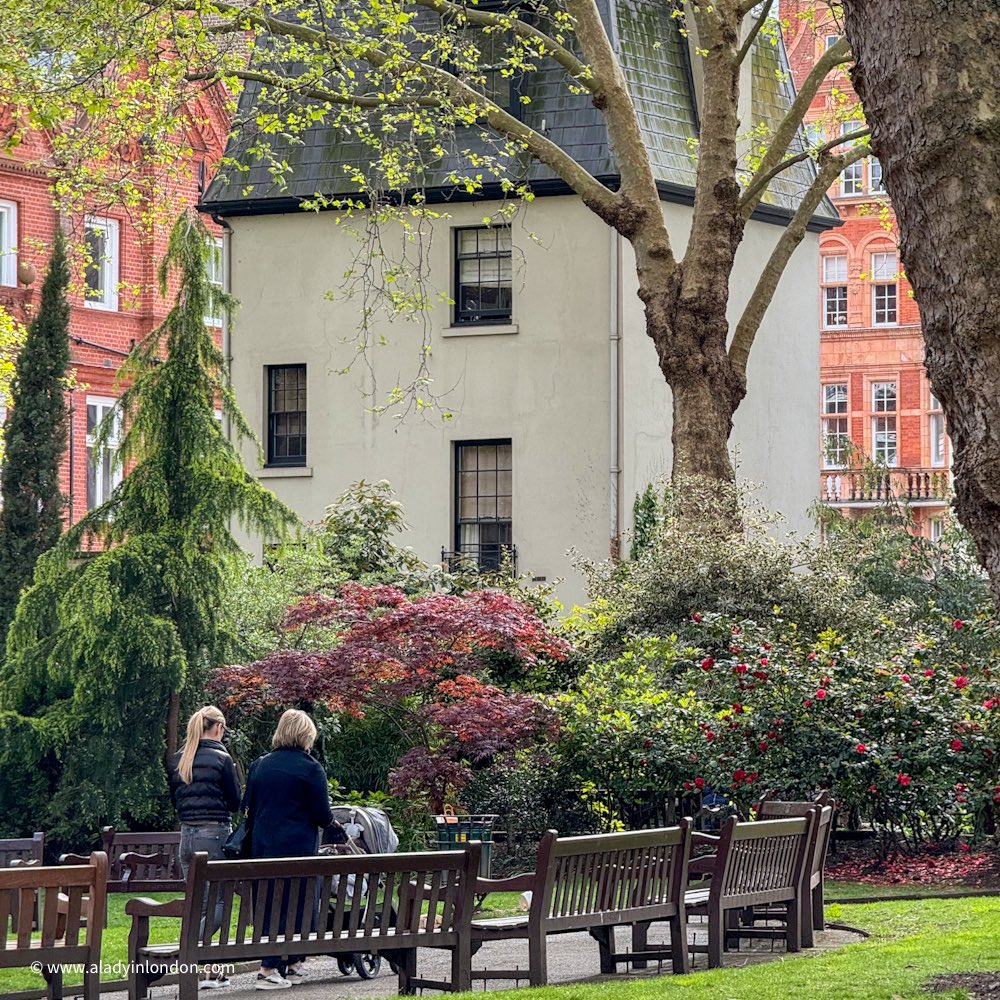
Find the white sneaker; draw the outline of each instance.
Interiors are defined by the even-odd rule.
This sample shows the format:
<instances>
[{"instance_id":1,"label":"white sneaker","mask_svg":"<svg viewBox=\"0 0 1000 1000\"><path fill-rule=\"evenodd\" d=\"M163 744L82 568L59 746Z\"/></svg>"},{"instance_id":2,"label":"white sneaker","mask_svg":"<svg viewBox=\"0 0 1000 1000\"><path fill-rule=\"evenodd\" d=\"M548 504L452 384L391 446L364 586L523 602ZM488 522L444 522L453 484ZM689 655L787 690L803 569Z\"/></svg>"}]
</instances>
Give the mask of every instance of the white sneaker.
<instances>
[{"instance_id":1,"label":"white sneaker","mask_svg":"<svg viewBox=\"0 0 1000 1000\"><path fill-rule=\"evenodd\" d=\"M291 988L292 983L283 977L275 970L267 976L258 973L255 988L259 990L271 990Z\"/></svg>"},{"instance_id":2,"label":"white sneaker","mask_svg":"<svg viewBox=\"0 0 1000 1000\"><path fill-rule=\"evenodd\" d=\"M231 982L227 976L221 976L217 978L210 978L200 981L199 986L199 990L212 990L229 987Z\"/></svg>"},{"instance_id":3,"label":"white sneaker","mask_svg":"<svg viewBox=\"0 0 1000 1000\"><path fill-rule=\"evenodd\" d=\"M288 968L285 973L285 979L295 984L306 979L308 975L303 968L300 967L296 969Z\"/></svg>"}]
</instances>

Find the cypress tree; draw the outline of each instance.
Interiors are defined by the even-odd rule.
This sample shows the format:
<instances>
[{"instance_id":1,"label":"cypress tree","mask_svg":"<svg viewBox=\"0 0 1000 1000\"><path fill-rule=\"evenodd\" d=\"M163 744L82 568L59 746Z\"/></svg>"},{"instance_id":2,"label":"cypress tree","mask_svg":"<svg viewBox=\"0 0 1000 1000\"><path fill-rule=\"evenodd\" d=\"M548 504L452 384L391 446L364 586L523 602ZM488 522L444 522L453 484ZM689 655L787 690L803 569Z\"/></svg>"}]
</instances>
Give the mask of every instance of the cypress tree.
<instances>
[{"instance_id":1,"label":"cypress tree","mask_svg":"<svg viewBox=\"0 0 1000 1000\"><path fill-rule=\"evenodd\" d=\"M5 434L5 445L0 484L3 505L0 514L0 648L23 588L31 582L37 558L56 543L60 535L64 498L59 487L59 470L67 444L67 411L64 382L69 361L69 306L66 296L69 280L69 268L64 235L57 232L37 314L30 325L25 342L18 355Z\"/></svg>"},{"instance_id":2,"label":"cypress tree","mask_svg":"<svg viewBox=\"0 0 1000 1000\"><path fill-rule=\"evenodd\" d=\"M17 761L18 768L49 768L49 791L43 811L52 830L70 838L103 822L162 823L166 808L164 754L176 737L178 707L201 694L209 668L227 654L219 612L233 574L244 562L232 529L235 520L250 532L275 537L294 521L294 514L250 476L214 413L218 400L240 437L253 437L230 391L222 355L203 319L220 308L206 273L208 234L198 217L185 214L174 226L159 277L164 295L172 280L177 288L176 301L163 325L139 344L122 370L127 384L116 409L98 429L97 447L107 440L117 418L123 429L118 457L129 471L107 501L72 527L38 563L33 585L24 593L8 635L6 668L0 678L0 708L41 723L39 761ZM7 765L5 748L0 725L0 769Z\"/></svg>"}]
</instances>

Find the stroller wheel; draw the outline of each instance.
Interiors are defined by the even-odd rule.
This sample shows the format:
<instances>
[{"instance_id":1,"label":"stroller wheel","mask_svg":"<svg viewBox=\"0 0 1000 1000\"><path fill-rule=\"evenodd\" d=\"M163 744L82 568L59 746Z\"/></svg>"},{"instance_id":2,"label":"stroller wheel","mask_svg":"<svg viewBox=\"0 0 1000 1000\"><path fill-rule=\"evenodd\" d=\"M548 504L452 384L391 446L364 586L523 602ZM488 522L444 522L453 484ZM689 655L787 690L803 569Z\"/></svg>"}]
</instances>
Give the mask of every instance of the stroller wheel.
<instances>
[{"instance_id":1,"label":"stroller wheel","mask_svg":"<svg viewBox=\"0 0 1000 1000\"><path fill-rule=\"evenodd\" d=\"M358 974L363 979L371 979L379 973L381 965L381 956L370 953L359 953L354 956L354 967Z\"/></svg>"},{"instance_id":2,"label":"stroller wheel","mask_svg":"<svg viewBox=\"0 0 1000 1000\"><path fill-rule=\"evenodd\" d=\"M355 964L352 956L337 956L336 960L340 973L346 976L355 972Z\"/></svg>"}]
</instances>

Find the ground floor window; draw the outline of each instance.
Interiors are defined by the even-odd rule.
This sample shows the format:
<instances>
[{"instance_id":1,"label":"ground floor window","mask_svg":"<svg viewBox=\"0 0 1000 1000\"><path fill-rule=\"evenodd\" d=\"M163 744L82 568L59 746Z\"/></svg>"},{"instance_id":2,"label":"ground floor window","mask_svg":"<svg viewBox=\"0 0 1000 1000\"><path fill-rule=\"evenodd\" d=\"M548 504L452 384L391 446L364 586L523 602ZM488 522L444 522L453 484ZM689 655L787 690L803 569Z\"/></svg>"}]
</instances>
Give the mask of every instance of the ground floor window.
<instances>
[{"instance_id":1,"label":"ground floor window","mask_svg":"<svg viewBox=\"0 0 1000 1000\"><path fill-rule=\"evenodd\" d=\"M499 569L503 561L505 552L512 552L512 442L508 439L455 443L456 476L456 504L455 549L463 558L485 570Z\"/></svg>"}]
</instances>

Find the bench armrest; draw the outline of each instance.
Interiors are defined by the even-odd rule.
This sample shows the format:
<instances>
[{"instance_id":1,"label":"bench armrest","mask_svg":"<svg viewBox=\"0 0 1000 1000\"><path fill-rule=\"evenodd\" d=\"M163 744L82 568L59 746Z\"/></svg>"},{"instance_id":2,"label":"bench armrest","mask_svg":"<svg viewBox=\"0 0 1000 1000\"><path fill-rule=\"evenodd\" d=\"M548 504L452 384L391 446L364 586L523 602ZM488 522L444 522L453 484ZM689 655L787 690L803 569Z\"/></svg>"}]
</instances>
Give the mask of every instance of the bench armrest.
<instances>
[{"instance_id":1,"label":"bench armrest","mask_svg":"<svg viewBox=\"0 0 1000 1000\"><path fill-rule=\"evenodd\" d=\"M720 836L697 831L693 831L691 835L692 845L696 846L700 844L702 845L717 846L720 842Z\"/></svg>"},{"instance_id":2,"label":"bench armrest","mask_svg":"<svg viewBox=\"0 0 1000 1000\"><path fill-rule=\"evenodd\" d=\"M127 901L125 909L126 914L134 917L172 917L179 918L183 916L185 901L183 897L176 899L159 902L145 897L138 897Z\"/></svg>"},{"instance_id":3,"label":"bench armrest","mask_svg":"<svg viewBox=\"0 0 1000 1000\"><path fill-rule=\"evenodd\" d=\"M535 874L522 874L502 879L496 879L476 878L476 894L486 894L494 892L522 892L534 890L535 884Z\"/></svg>"}]
</instances>

